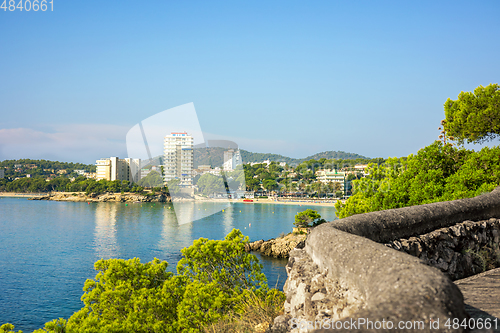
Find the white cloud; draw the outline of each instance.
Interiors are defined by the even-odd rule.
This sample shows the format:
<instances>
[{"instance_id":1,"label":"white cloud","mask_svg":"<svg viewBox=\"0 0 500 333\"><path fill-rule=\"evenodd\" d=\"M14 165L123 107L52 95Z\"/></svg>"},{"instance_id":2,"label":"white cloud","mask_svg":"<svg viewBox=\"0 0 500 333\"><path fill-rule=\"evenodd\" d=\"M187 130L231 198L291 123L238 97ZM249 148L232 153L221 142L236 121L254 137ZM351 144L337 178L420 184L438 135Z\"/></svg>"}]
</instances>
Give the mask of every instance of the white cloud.
<instances>
[{"instance_id":1,"label":"white cloud","mask_svg":"<svg viewBox=\"0 0 500 333\"><path fill-rule=\"evenodd\" d=\"M104 124L68 124L64 125L45 126L45 129L20 128L0 129L0 160L25 158L44 159L90 163L95 163L95 160L101 157L118 156L125 156L126 152L125 141L125 135L130 127Z\"/></svg>"}]
</instances>

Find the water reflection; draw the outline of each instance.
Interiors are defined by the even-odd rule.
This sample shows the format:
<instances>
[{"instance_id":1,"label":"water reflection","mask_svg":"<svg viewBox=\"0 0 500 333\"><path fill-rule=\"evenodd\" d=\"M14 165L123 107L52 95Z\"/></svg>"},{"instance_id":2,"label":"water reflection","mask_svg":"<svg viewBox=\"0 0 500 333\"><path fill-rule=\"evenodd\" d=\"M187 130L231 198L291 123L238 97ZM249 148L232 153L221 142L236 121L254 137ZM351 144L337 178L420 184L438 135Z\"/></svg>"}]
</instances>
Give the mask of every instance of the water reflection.
<instances>
[{"instance_id":1,"label":"water reflection","mask_svg":"<svg viewBox=\"0 0 500 333\"><path fill-rule=\"evenodd\" d=\"M118 205L110 203L98 203L95 212L95 229L94 234L95 238L94 243L94 247L98 258L102 258L107 259L117 257L119 250L116 239L116 226Z\"/></svg>"},{"instance_id":2,"label":"water reflection","mask_svg":"<svg viewBox=\"0 0 500 333\"><path fill-rule=\"evenodd\" d=\"M234 218L233 220L234 207L235 206L231 205L224 210L222 215L223 217L224 235L227 235L234 227Z\"/></svg>"},{"instance_id":3,"label":"water reflection","mask_svg":"<svg viewBox=\"0 0 500 333\"><path fill-rule=\"evenodd\" d=\"M207 202L193 201L188 202L178 201L173 201L173 206L177 219L178 224L181 225L191 223L222 211L231 206L230 202L226 200L211 201Z\"/></svg>"},{"instance_id":4,"label":"water reflection","mask_svg":"<svg viewBox=\"0 0 500 333\"><path fill-rule=\"evenodd\" d=\"M172 248L180 249L191 245L193 240L202 237L208 237L206 233L208 227L210 235L213 232L220 235L220 224L214 222L213 215L222 212L222 216L224 235L230 232L233 228L233 210L232 205L226 201L224 202L187 202L175 203L171 206L166 206L163 210L163 216L161 236L158 247L163 250L174 249ZM217 238L221 236L213 236Z\"/></svg>"},{"instance_id":5,"label":"water reflection","mask_svg":"<svg viewBox=\"0 0 500 333\"><path fill-rule=\"evenodd\" d=\"M181 227L177 221L179 217L175 215L181 215L181 218L188 218L193 214L192 209L188 207L179 211L175 211L171 205L165 206L164 205L161 235L158 245L159 249L167 252L174 248L182 248L190 245L192 223L189 223Z\"/></svg>"}]
</instances>

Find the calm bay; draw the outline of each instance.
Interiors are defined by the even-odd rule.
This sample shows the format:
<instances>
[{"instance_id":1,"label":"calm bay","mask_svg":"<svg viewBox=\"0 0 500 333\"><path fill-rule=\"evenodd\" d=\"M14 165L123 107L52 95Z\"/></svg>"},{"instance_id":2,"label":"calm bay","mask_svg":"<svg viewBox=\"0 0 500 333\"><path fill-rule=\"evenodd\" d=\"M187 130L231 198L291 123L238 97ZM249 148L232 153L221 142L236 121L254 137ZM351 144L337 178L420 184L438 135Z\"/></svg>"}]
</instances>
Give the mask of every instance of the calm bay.
<instances>
[{"instance_id":1,"label":"calm bay","mask_svg":"<svg viewBox=\"0 0 500 333\"><path fill-rule=\"evenodd\" d=\"M174 271L177 263L181 256L180 250L192 244L193 240L200 238L221 239L234 228L240 229L251 241L274 238L291 231L295 214L308 208L317 210L324 219L331 220L335 218L335 211L333 207L268 204L252 204L234 203L220 211L215 203L181 203L182 210L196 216L197 212L214 211L218 212L190 223L179 225L172 205L159 203L140 203L132 204L41 201L30 201L23 198L0 198L0 324L8 322L26 332L43 327L44 323L56 318L68 318L82 306L81 298L83 285L86 279L95 277L94 262L100 259L117 258L127 259L137 257L146 262L156 257L169 263L169 270ZM270 286L277 286L281 289L286 279L285 260L259 256Z\"/></svg>"}]
</instances>

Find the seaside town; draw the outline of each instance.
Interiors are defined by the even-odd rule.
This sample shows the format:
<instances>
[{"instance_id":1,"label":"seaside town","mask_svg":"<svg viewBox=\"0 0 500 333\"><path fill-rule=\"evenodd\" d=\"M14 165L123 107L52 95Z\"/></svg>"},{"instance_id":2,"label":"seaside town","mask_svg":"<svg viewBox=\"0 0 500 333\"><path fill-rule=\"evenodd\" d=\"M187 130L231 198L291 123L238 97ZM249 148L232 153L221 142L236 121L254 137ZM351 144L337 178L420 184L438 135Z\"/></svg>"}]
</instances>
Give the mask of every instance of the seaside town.
<instances>
[{"instance_id":1,"label":"seaside town","mask_svg":"<svg viewBox=\"0 0 500 333\"><path fill-rule=\"evenodd\" d=\"M145 191L171 184L182 189L185 194L192 197L196 194L214 199L221 198L237 199L272 198L276 200L309 199L328 202L335 199L347 199L352 193L352 181L366 177L369 159L353 159L339 160L322 158L318 160L307 160L298 165L292 166L284 162L265 160L261 162L252 162L244 163L239 149L220 149L215 152L208 151L211 156L210 160L220 160L219 165L203 164L195 165L195 150L192 137L186 132L174 132L164 137L164 156L148 160L133 158L108 157L96 160L95 166L88 166L84 169L70 169L64 164L60 164L53 168L43 168L43 163L14 164L0 169L0 178L6 178L5 171L9 182L0 183L0 191L36 192L53 191L70 191L74 189L73 183L80 182L84 179L119 183L135 191ZM48 184L41 182L34 179L43 180ZM364 165L355 162L364 161ZM204 148L197 148L201 150L208 150Z\"/></svg>"},{"instance_id":2,"label":"seaside town","mask_svg":"<svg viewBox=\"0 0 500 333\"><path fill-rule=\"evenodd\" d=\"M238 333L417 332L500 333L500 68L499 55L500 1L224 1L100 1L0 0L1 41L0 74L0 333Z\"/></svg>"}]
</instances>

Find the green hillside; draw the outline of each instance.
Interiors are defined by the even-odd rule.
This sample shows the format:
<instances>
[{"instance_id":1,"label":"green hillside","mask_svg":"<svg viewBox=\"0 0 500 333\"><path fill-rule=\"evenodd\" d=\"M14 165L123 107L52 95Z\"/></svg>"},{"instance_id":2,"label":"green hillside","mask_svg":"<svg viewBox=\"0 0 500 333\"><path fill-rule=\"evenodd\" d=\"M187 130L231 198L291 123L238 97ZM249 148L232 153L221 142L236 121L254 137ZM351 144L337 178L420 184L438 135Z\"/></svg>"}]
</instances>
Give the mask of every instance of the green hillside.
<instances>
[{"instance_id":1,"label":"green hillside","mask_svg":"<svg viewBox=\"0 0 500 333\"><path fill-rule=\"evenodd\" d=\"M255 162L262 162L266 160L281 162L285 162L290 165L297 165L304 161L313 159L318 160L322 158L329 159L369 159L369 158L358 154L339 151L330 151L318 153L304 158L298 159L285 156L279 154L267 153L254 153L241 149L240 152L244 163ZM200 148L194 149L194 167L196 168L200 165L210 165L213 167L222 165L223 161L223 154L226 149L218 147L209 148Z\"/></svg>"}]
</instances>

